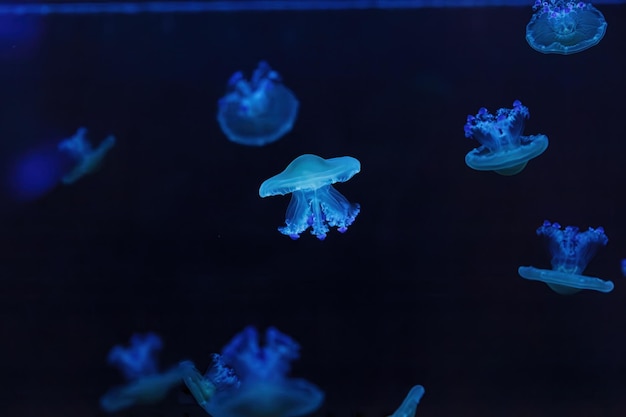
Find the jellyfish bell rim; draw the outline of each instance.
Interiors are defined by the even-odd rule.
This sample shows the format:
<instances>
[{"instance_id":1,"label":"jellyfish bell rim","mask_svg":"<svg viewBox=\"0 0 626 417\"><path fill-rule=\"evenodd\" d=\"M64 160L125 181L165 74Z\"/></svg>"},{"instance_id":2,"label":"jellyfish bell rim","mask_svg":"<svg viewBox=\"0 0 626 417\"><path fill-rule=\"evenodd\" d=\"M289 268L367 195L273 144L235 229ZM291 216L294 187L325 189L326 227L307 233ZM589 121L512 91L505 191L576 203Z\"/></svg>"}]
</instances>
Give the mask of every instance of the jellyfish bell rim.
<instances>
[{"instance_id":1,"label":"jellyfish bell rim","mask_svg":"<svg viewBox=\"0 0 626 417\"><path fill-rule=\"evenodd\" d=\"M218 393L206 405L206 409L210 414L219 415L225 414L232 417L276 415L295 417L311 413L320 407L324 400L324 393L315 385L303 379L296 378L282 379L275 380L252 379L242 383L240 387L234 390L229 390ZM281 404L280 413L275 410L276 404ZM250 410L255 410L258 414L250 413Z\"/></svg>"},{"instance_id":2,"label":"jellyfish bell rim","mask_svg":"<svg viewBox=\"0 0 626 417\"><path fill-rule=\"evenodd\" d=\"M182 383L189 369L178 367L174 367L168 371L158 374L154 374L137 378L125 385L115 387L111 389L101 397L100 404L103 409L108 412L114 412L139 404L150 404L158 401L165 397L170 389L178 383Z\"/></svg>"},{"instance_id":3,"label":"jellyfish bell rim","mask_svg":"<svg viewBox=\"0 0 626 417\"><path fill-rule=\"evenodd\" d=\"M596 277L582 275L553 270L541 269L530 266L520 266L517 273L524 279L543 282L550 286L555 291L562 294L567 294L583 290L592 290L607 293L611 292L614 288L613 282ZM575 291L565 291L567 288L577 290Z\"/></svg>"},{"instance_id":4,"label":"jellyfish bell rim","mask_svg":"<svg viewBox=\"0 0 626 417\"><path fill-rule=\"evenodd\" d=\"M264 181L259 188L259 194L262 198L270 196L288 194L296 191L309 190L313 190L339 182L343 182L347 181L360 172L361 166L359 160L353 157L347 156L330 158L326 159L313 154L303 154L294 159L282 172ZM314 180L310 177L314 175ZM308 166L302 167L303 164Z\"/></svg>"},{"instance_id":5,"label":"jellyfish bell rim","mask_svg":"<svg viewBox=\"0 0 626 417\"><path fill-rule=\"evenodd\" d=\"M602 40L605 35L608 24L605 19L603 14L590 3L586 3L586 10L578 11L575 13L589 13L595 15L598 25L594 36L591 37L572 45L567 45L555 35L554 40L550 43L540 43L538 40L539 36L533 36L534 29L535 25L541 22L547 27L551 29L551 24L543 21L549 19L549 13L535 13L526 27L526 39L529 46L540 53L551 54L567 55L583 51L596 45Z\"/></svg>"},{"instance_id":6,"label":"jellyfish bell rim","mask_svg":"<svg viewBox=\"0 0 626 417\"><path fill-rule=\"evenodd\" d=\"M482 171L493 171L502 170L524 164L533 159L541 155L549 147L549 141L547 136L542 134L526 136L521 137L529 143L518 146L512 150L500 150L496 152L492 152L483 145L473 149L465 155L465 162L467 166L475 170Z\"/></svg>"}]
</instances>

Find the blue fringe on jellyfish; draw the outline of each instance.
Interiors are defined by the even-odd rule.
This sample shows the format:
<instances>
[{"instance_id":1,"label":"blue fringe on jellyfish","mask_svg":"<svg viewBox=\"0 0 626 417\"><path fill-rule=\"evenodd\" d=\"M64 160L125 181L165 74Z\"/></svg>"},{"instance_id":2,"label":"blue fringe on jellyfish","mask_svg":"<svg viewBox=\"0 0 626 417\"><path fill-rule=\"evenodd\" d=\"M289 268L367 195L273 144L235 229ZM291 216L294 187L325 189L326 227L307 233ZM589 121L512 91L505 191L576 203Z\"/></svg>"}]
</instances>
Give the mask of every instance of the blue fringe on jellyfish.
<instances>
[{"instance_id":1,"label":"blue fringe on jellyfish","mask_svg":"<svg viewBox=\"0 0 626 417\"><path fill-rule=\"evenodd\" d=\"M605 35L607 24L602 13L589 3L581 1L547 0L536 0L533 8L535 12L526 28L526 40L532 48L539 52L547 54L559 54L566 55L580 52L596 45Z\"/></svg>"},{"instance_id":2,"label":"blue fringe on jellyfish","mask_svg":"<svg viewBox=\"0 0 626 417\"><path fill-rule=\"evenodd\" d=\"M466 137L475 139L482 145L466 154L465 163L472 169L483 171L493 171L502 175L515 175L524 169L529 160L541 155L547 148L549 143L547 136L541 134L529 136L522 136L525 119L529 118L529 109L518 100L514 100L513 109L501 108L493 116L485 107L481 108L475 116L468 115L464 129Z\"/></svg>"},{"instance_id":3,"label":"blue fringe on jellyfish","mask_svg":"<svg viewBox=\"0 0 626 417\"><path fill-rule=\"evenodd\" d=\"M202 408L213 417L296 417L310 414L319 408L324 400L324 393L315 385L303 379L289 377L290 363L299 357L300 345L290 337L273 327L268 328L265 334L265 343L261 345L258 331L250 325L239 333L223 348L221 354L213 354L213 363L205 375L201 374L190 361L181 362L180 367L187 369L184 381L192 394Z\"/></svg>"},{"instance_id":4,"label":"blue fringe on jellyfish","mask_svg":"<svg viewBox=\"0 0 626 417\"><path fill-rule=\"evenodd\" d=\"M584 270L599 248L608 244L608 239L602 227L590 228L586 231L580 232L578 227L570 226L562 228L559 223L552 223L545 220L543 224L536 231L538 235L547 237L549 241L549 248L552 255L552 270L540 269L530 266L520 266L517 271L521 277L530 280L541 281L547 284L551 289L560 294L567 295L575 293L583 289L594 290L607 293L612 291L614 287L613 282L590 276L582 275Z\"/></svg>"},{"instance_id":5,"label":"blue fringe on jellyfish","mask_svg":"<svg viewBox=\"0 0 626 417\"><path fill-rule=\"evenodd\" d=\"M302 233L311 227L311 233L321 240L325 239L330 227L336 227L340 233L344 233L356 218L360 211L360 205L356 203L351 203L331 185L340 182L345 182L360 171L360 162L355 158L348 156L325 159L311 154L305 154L296 158L286 167L284 171L264 181L260 187L259 194L261 198L277 195L293 194L288 206L285 220L286 226L278 228L281 233L297 240Z\"/></svg>"}]
</instances>

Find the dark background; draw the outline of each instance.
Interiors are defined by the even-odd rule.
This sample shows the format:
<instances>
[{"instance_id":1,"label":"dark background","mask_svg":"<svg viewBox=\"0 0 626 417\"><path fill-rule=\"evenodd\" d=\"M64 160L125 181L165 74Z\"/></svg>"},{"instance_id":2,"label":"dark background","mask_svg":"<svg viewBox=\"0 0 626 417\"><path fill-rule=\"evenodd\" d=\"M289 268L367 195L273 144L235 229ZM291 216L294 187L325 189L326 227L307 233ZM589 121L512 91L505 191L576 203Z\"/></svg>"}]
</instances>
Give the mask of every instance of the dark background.
<instances>
[{"instance_id":1,"label":"dark background","mask_svg":"<svg viewBox=\"0 0 626 417\"><path fill-rule=\"evenodd\" d=\"M626 14L625 6L603 6L609 30L598 46L571 56L543 55L528 47L523 34L532 12L530 8L191 15L5 17L0 45L0 149L4 159L46 140L62 140L84 125L95 142L114 132L118 141L99 172L24 205L3 198L0 221L0 416L52 417L99 416L98 397L124 379L104 361L113 344L126 344L132 332L156 331L163 337L162 368L190 358L204 371L214 353L246 325L275 326L301 343L302 355L292 372L322 387L328 398L317 415L382 417L394 411L414 383L427 388L417 416L552 416L626 416L626 286L618 263L626 254L624 113ZM336 188L363 210L345 235L332 231L323 243L307 233L295 242L275 230L283 223L289 197L258 198L258 186L303 152L328 157L350 155L362 161L362 172ZM264 148L241 147L226 140L214 117L228 77L239 69L249 74L260 59L268 60L302 104L292 133ZM549 136L550 148L515 177L469 170L462 159L477 143L463 137L465 117L481 108L508 107L519 98L532 112L524 132ZM586 273L615 281L613 293L584 292L560 297L543 284L519 278L518 265L550 266L547 247L534 231L546 219L583 228L604 226L610 242L591 262ZM193 417L207 414L177 390L162 404L123 411L120 416Z\"/></svg>"}]
</instances>

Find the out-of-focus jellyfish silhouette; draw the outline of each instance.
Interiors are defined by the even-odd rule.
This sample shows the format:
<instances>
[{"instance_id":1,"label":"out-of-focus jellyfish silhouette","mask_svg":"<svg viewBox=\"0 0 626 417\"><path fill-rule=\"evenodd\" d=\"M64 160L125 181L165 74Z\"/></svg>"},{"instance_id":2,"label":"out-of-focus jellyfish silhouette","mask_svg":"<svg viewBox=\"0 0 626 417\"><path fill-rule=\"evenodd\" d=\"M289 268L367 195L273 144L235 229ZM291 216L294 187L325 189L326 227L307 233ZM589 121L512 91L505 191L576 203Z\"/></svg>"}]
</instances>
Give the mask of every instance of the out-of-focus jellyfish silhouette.
<instances>
[{"instance_id":1,"label":"out-of-focus jellyfish silhouette","mask_svg":"<svg viewBox=\"0 0 626 417\"><path fill-rule=\"evenodd\" d=\"M568 226L563 229L558 223L552 223L545 221L542 226L537 229L537 234L548 238L550 251L552 255L552 270L537 269L531 266L520 266L517 271L521 277L531 280L542 281L559 294L567 295L575 293L583 289L594 290L607 293L613 290L614 284L610 281L606 281L599 278L582 275L585 268L600 246L607 245L608 239L602 227L590 228L584 232L580 232L578 228L573 226Z\"/></svg>"},{"instance_id":2,"label":"out-of-focus jellyfish silhouette","mask_svg":"<svg viewBox=\"0 0 626 417\"><path fill-rule=\"evenodd\" d=\"M199 404L213 417L297 417L311 413L320 407L324 399L324 394L318 387L303 379L294 379L287 376L290 370L290 362L299 357L299 345L291 338L272 327L268 328L265 335L265 346L260 346L258 333L254 327L247 327L233 338L228 345L223 348L221 355L213 355L213 364L204 376L197 371L191 362L183 362L180 366L188 370L184 380L190 391Z\"/></svg>"},{"instance_id":3,"label":"out-of-focus jellyfish silhouette","mask_svg":"<svg viewBox=\"0 0 626 417\"><path fill-rule=\"evenodd\" d=\"M417 385L412 387L400 406L390 417L411 417L415 415L417 407L419 403L425 392L424 386Z\"/></svg>"},{"instance_id":4,"label":"out-of-focus jellyfish silhouette","mask_svg":"<svg viewBox=\"0 0 626 417\"><path fill-rule=\"evenodd\" d=\"M550 0L536 0L533 8L535 12L526 28L526 40L532 48L542 53L548 54L552 53L566 55L582 51L596 45L603 37L606 31L607 24L602 13L589 3L582 1Z\"/></svg>"},{"instance_id":5,"label":"out-of-focus jellyfish silhouette","mask_svg":"<svg viewBox=\"0 0 626 417\"><path fill-rule=\"evenodd\" d=\"M626 276L626 259L622 259L621 264L621 270L623 275Z\"/></svg>"},{"instance_id":6,"label":"out-of-focus jellyfish silhouette","mask_svg":"<svg viewBox=\"0 0 626 417\"><path fill-rule=\"evenodd\" d=\"M261 60L250 81L246 80L241 71L234 73L228 81L228 93L219 100L217 119L222 130L229 140L239 144L251 146L263 146L276 141L291 130L297 115L299 103L292 91L282 84L280 75L275 71L271 69L267 62Z\"/></svg>"},{"instance_id":7,"label":"out-of-focus jellyfish silhouette","mask_svg":"<svg viewBox=\"0 0 626 417\"><path fill-rule=\"evenodd\" d=\"M11 158L6 165L8 170L6 180L10 199L20 202L25 202L34 200L52 191L59 183L64 174L72 165L70 160L59 153L56 142L41 142L23 151L18 153Z\"/></svg>"},{"instance_id":8,"label":"out-of-focus jellyfish silhouette","mask_svg":"<svg viewBox=\"0 0 626 417\"><path fill-rule=\"evenodd\" d=\"M162 400L173 387L183 382L183 377L189 373L189 368L182 366L175 367L163 373L159 373L156 358L158 352L162 347L162 342L159 336L152 333L142 335L136 334L131 337L129 348L114 345L108 356L108 363L119 368L128 381L127 385L113 388L100 398L101 408L107 412L115 412L138 404L152 404Z\"/></svg>"},{"instance_id":9,"label":"out-of-focus jellyfish silhouette","mask_svg":"<svg viewBox=\"0 0 626 417\"><path fill-rule=\"evenodd\" d=\"M62 181L65 184L72 184L83 176L93 172L100 166L102 160L115 143L115 137L111 135L104 139L95 150L86 138L87 129L80 127L73 136L62 141L58 146L59 150L66 153L76 161L76 165L70 172L63 176Z\"/></svg>"},{"instance_id":10,"label":"out-of-focus jellyfish silhouette","mask_svg":"<svg viewBox=\"0 0 626 417\"><path fill-rule=\"evenodd\" d=\"M292 194L291 200L287 209L285 225L277 230L293 239L298 239L301 233L311 227L311 233L321 240L325 238L330 227L337 227L339 232L344 233L353 222L359 213L360 207L359 203L352 204L331 185L337 182L345 182L360 171L360 163L357 159L348 156L326 159L310 154L304 154L293 160L284 171L264 181L260 187L259 194L262 198L269 196Z\"/></svg>"},{"instance_id":11,"label":"out-of-focus jellyfish silhouette","mask_svg":"<svg viewBox=\"0 0 626 417\"><path fill-rule=\"evenodd\" d=\"M515 175L524 169L529 160L542 154L548 148L548 138L544 135L522 136L525 121L529 116L528 108L518 100L514 100L513 109L501 108L493 116L485 107L481 108L475 116L468 115L464 129L466 137L476 139L481 145L468 153L465 158L466 164L473 169L483 171L493 171L502 175Z\"/></svg>"}]
</instances>

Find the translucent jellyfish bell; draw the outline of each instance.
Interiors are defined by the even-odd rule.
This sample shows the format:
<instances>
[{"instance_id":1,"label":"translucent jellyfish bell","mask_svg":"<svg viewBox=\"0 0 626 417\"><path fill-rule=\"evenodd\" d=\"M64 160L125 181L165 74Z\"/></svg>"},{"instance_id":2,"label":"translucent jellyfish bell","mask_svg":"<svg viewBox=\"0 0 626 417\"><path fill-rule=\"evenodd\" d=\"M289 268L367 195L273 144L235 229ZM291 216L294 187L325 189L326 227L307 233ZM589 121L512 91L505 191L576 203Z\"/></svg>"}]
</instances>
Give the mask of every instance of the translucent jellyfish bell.
<instances>
[{"instance_id":1,"label":"translucent jellyfish bell","mask_svg":"<svg viewBox=\"0 0 626 417\"><path fill-rule=\"evenodd\" d=\"M237 334L223 350L221 355L214 355L214 363L205 376L196 371L185 377L184 381L200 405L213 417L297 417L311 413L320 407L324 399L324 393L314 385L305 380L289 378L290 362L299 357L299 346L293 339L274 328L267 328L264 347L259 344L259 335L254 327L248 327Z\"/></svg>"},{"instance_id":2,"label":"translucent jellyfish bell","mask_svg":"<svg viewBox=\"0 0 626 417\"><path fill-rule=\"evenodd\" d=\"M184 377L190 373L189 367L180 366L159 374L156 357L162 346L162 342L159 336L153 333L132 335L129 348L117 345L112 348L108 356L108 363L119 368L128 381L127 385L111 388L100 400L100 405L105 412L115 412L138 404L153 404L163 399L171 388L181 383Z\"/></svg>"},{"instance_id":3,"label":"translucent jellyfish bell","mask_svg":"<svg viewBox=\"0 0 626 417\"><path fill-rule=\"evenodd\" d=\"M357 159L348 156L326 159L310 154L304 154L293 160L284 171L264 181L260 187L259 194L262 198L269 196L292 194L286 215L286 226L279 228L280 232L294 239L299 238L300 234L311 227L311 233L321 240L325 238L330 227L335 227L343 234L354 221L360 210L360 205L350 203L345 197L332 187L334 183L346 181L360 171L360 163Z\"/></svg>"},{"instance_id":4,"label":"translucent jellyfish bell","mask_svg":"<svg viewBox=\"0 0 626 417\"><path fill-rule=\"evenodd\" d=\"M542 154L548 148L548 138L544 135L523 136L524 121L529 117L529 110L519 100L515 100L512 109L502 108L497 111L495 115L489 113L486 108L481 108L475 116L469 115L464 128L466 138L476 139L481 145L468 153L465 158L466 164L473 169L483 171L493 171L502 175L515 175L524 169L529 160Z\"/></svg>"},{"instance_id":5,"label":"translucent jellyfish bell","mask_svg":"<svg viewBox=\"0 0 626 417\"><path fill-rule=\"evenodd\" d=\"M537 269L531 266L520 266L517 271L521 277L531 280L542 281L557 293L566 295L575 293L583 289L594 290L607 293L613 290L614 284L610 281L606 281L599 278L582 275L585 268L600 247L606 245L608 240L602 227L591 228L581 233L577 227L569 226L562 229L558 223L552 223L545 221L543 225L536 230L538 235L546 236L549 240L549 247L552 254L552 270Z\"/></svg>"},{"instance_id":6,"label":"translucent jellyfish bell","mask_svg":"<svg viewBox=\"0 0 626 417\"><path fill-rule=\"evenodd\" d=\"M607 24L602 13L590 4L582 1L550 0L536 0L533 8L535 12L526 28L526 40L532 48L542 53L548 54L552 53L566 55L582 51L596 45L603 37L606 31Z\"/></svg>"},{"instance_id":7,"label":"translucent jellyfish bell","mask_svg":"<svg viewBox=\"0 0 626 417\"><path fill-rule=\"evenodd\" d=\"M271 69L267 62L261 60L250 81L244 78L242 72L236 72L229 80L227 94L219 100L217 119L222 130L229 140L243 145L254 146L264 146L279 139L291 130L297 115L299 104L293 92L283 85L279 74Z\"/></svg>"}]
</instances>

